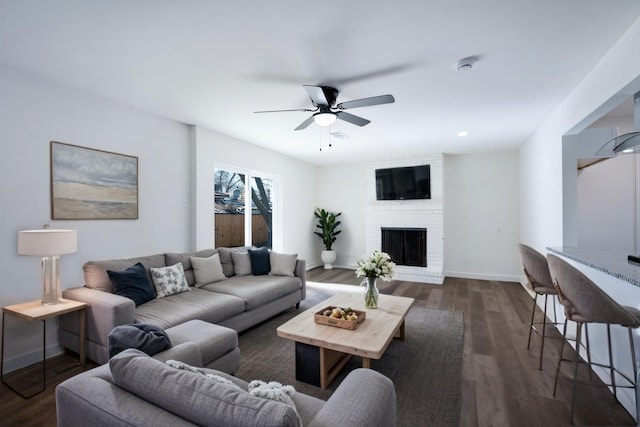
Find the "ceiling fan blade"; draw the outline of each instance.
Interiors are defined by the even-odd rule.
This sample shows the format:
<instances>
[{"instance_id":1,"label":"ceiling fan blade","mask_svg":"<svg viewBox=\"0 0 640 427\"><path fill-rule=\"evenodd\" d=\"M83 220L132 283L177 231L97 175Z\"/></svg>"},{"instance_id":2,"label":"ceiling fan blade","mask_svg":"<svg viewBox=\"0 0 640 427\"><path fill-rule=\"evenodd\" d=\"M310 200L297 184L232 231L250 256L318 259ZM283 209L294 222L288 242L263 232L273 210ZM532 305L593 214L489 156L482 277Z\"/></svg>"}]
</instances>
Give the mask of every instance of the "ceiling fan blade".
<instances>
[{"instance_id":1,"label":"ceiling fan blade","mask_svg":"<svg viewBox=\"0 0 640 427\"><path fill-rule=\"evenodd\" d=\"M295 128L296 132L298 130L302 130L306 128L312 123L314 122L314 120L313 116L311 116L303 122L297 127Z\"/></svg>"},{"instance_id":2,"label":"ceiling fan blade","mask_svg":"<svg viewBox=\"0 0 640 427\"><path fill-rule=\"evenodd\" d=\"M308 85L303 85L304 89L307 91L308 95L312 101L315 106L329 106L329 102L324 92L322 87L318 86Z\"/></svg>"},{"instance_id":3,"label":"ceiling fan blade","mask_svg":"<svg viewBox=\"0 0 640 427\"><path fill-rule=\"evenodd\" d=\"M256 111L253 113L264 113L283 112L301 112L299 111L306 112L313 112L318 110L304 109L284 109L282 110L266 110Z\"/></svg>"},{"instance_id":4,"label":"ceiling fan blade","mask_svg":"<svg viewBox=\"0 0 640 427\"><path fill-rule=\"evenodd\" d=\"M336 111L337 118L362 127L370 123L370 120L365 119L343 111L338 111L337 113Z\"/></svg>"},{"instance_id":5,"label":"ceiling fan blade","mask_svg":"<svg viewBox=\"0 0 640 427\"><path fill-rule=\"evenodd\" d=\"M337 105L336 108L341 109L345 109L356 108L375 105L386 104L396 102L393 96L389 94L378 96L365 98L344 102Z\"/></svg>"}]
</instances>

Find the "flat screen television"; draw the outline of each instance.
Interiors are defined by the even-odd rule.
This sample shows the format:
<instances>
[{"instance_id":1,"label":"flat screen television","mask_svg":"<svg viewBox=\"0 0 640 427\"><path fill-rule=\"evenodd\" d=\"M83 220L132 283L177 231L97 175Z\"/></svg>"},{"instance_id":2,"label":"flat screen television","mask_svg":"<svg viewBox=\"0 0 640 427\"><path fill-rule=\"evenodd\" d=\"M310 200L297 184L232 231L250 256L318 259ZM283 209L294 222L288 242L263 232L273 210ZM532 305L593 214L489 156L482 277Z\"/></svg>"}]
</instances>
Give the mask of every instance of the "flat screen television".
<instances>
[{"instance_id":1,"label":"flat screen television","mask_svg":"<svg viewBox=\"0 0 640 427\"><path fill-rule=\"evenodd\" d=\"M430 165L419 165L417 166L401 167L381 169L376 169L375 173L376 177L376 200L398 200L427 199L431 199L430 188Z\"/></svg>"}]
</instances>

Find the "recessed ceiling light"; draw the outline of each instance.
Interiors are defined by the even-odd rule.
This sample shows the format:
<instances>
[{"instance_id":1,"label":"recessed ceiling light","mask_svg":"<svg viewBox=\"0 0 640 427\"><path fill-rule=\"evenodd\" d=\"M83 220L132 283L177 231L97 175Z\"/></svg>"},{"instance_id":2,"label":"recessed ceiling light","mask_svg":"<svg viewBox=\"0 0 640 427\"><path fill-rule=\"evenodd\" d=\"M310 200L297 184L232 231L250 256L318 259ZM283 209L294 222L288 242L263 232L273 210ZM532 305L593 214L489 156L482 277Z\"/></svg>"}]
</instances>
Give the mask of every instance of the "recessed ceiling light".
<instances>
[{"instance_id":1,"label":"recessed ceiling light","mask_svg":"<svg viewBox=\"0 0 640 427\"><path fill-rule=\"evenodd\" d=\"M624 153L630 153L634 152L634 149L633 148L629 148L622 151Z\"/></svg>"},{"instance_id":2,"label":"recessed ceiling light","mask_svg":"<svg viewBox=\"0 0 640 427\"><path fill-rule=\"evenodd\" d=\"M460 137L465 137L469 135L469 132L467 131L460 131L456 134Z\"/></svg>"}]
</instances>

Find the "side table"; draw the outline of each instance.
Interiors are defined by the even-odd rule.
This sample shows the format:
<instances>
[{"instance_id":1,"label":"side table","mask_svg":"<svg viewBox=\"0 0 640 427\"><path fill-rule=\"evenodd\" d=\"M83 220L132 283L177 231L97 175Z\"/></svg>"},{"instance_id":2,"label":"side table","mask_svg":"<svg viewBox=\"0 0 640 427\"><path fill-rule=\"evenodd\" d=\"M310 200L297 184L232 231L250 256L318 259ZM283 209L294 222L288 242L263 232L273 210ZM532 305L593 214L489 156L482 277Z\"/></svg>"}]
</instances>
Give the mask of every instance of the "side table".
<instances>
[{"instance_id":1,"label":"side table","mask_svg":"<svg viewBox=\"0 0 640 427\"><path fill-rule=\"evenodd\" d=\"M85 303L61 298L60 303L51 305L43 305L40 300L23 303L2 307L2 350L0 353L0 376L2 383L24 398L27 399L45 390L46 384L46 358L45 354L46 346L46 324L45 320L51 318L75 311L79 311L80 324L79 327L80 350L79 357L81 366L85 364L86 316L86 310L87 304ZM5 381L4 368L5 328L6 323L4 318L6 313L31 321L41 320L42 324L43 339L42 358L42 369L43 373L42 388L30 394L26 395L21 392Z\"/></svg>"}]
</instances>

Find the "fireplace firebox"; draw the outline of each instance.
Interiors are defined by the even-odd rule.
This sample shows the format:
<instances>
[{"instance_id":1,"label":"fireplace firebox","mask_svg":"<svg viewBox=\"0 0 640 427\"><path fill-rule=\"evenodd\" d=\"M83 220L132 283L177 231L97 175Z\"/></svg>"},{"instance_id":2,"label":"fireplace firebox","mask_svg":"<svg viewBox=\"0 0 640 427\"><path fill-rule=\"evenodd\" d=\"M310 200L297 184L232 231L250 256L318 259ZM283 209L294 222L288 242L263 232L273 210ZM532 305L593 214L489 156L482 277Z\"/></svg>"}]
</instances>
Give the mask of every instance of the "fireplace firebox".
<instances>
[{"instance_id":1,"label":"fireplace firebox","mask_svg":"<svg viewBox=\"0 0 640 427\"><path fill-rule=\"evenodd\" d=\"M393 261L398 265L408 266L427 267L427 228L393 228L383 227L381 230L382 234L381 245L382 251L388 253Z\"/></svg>"}]
</instances>

